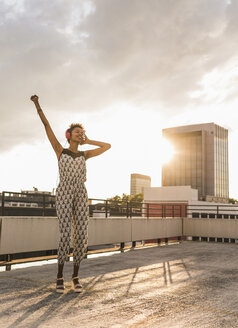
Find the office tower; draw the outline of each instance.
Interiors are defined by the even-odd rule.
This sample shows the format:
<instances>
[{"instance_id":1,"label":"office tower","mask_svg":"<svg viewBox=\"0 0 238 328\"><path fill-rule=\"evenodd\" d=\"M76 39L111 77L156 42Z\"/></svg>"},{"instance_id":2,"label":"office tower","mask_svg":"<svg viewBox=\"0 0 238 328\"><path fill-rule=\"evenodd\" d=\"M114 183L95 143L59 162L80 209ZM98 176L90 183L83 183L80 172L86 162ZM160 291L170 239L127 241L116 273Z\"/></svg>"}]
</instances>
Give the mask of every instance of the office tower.
<instances>
[{"instance_id":1,"label":"office tower","mask_svg":"<svg viewBox=\"0 0 238 328\"><path fill-rule=\"evenodd\" d=\"M134 174L131 174L130 190L130 194L133 195L137 194L138 193L143 193L144 186L145 187L150 187L151 185L151 178L150 176L133 173Z\"/></svg>"},{"instance_id":2,"label":"office tower","mask_svg":"<svg viewBox=\"0 0 238 328\"><path fill-rule=\"evenodd\" d=\"M167 164L163 166L162 173L162 186L180 186L189 185L193 188L198 189L198 196L200 200L206 200L224 202L228 202L229 194L228 152L228 130L213 123L192 125L163 129L163 136L171 142L175 150L175 154L172 160Z\"/></svg>"}]
</instances>

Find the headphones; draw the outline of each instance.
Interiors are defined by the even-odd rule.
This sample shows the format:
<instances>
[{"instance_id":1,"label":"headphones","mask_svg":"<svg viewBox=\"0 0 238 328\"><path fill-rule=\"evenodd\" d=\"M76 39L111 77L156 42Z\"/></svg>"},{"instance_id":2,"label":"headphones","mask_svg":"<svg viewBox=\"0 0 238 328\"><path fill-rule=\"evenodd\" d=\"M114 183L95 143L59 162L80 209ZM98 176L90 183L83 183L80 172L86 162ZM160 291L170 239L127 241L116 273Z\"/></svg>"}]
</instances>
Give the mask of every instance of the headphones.
<instances>
[{"instance_id":1,"label":"headphones","mask_svg":"<svg viewBox=\"0 0 238 328\"><path fill-rule=\"evenodd\" d=\"M67 140L69 140L71 136L71 128L73 127L69 128L65 131L65 136ZM85 141L85 132L83 128L84 134L83 138Z\"/></svg>"},{"instance_id":2,"label":"headphones","mask_svg":"<svg viewBox=\"0 0 238 328\"><path fill-rule=\"evenodd\" d=\"M65 133L65 136L67 140L70 139L71 136L70 129L67 129Z\"/></svg>"}]
</instances>

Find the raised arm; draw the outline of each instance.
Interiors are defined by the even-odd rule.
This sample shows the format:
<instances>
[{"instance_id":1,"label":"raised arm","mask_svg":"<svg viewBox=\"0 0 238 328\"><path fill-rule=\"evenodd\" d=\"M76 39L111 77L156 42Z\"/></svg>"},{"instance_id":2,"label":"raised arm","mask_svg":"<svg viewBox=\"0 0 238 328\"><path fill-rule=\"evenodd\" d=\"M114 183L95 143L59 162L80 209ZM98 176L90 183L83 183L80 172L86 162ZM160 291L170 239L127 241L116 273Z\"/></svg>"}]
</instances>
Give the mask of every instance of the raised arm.
<instances>
[{"instance_id":1,"label":"raised arm","mask_svg":"<svg viewBox=\"0 0 238 328\"><path fill-rule=\"evenodd\" d=\"M85 143L84 141L83 144L88 144L97 146L100 147L95 149L84 151L85 157L86 160L92 157L97 156L103 153L112 147L111 146L109 143L106 143L98 141L91 140L86 137Z\"/></svg>"},{"instance_id":2,"label":"raised arm","mask_svg":"<svg viewBox=\"0 0 238 328\"><path fill-rule=\"evenodd\" d=\"M38 113L41 120L44 125L46 132L48 138L57 156L58 159L60 155L63 149L63 148L55 136L48 121L45 116L41 108L39 103L39 99L37 95L33 95L31 98L31 99L34 103Z\"/></svg>"}]
</instances>

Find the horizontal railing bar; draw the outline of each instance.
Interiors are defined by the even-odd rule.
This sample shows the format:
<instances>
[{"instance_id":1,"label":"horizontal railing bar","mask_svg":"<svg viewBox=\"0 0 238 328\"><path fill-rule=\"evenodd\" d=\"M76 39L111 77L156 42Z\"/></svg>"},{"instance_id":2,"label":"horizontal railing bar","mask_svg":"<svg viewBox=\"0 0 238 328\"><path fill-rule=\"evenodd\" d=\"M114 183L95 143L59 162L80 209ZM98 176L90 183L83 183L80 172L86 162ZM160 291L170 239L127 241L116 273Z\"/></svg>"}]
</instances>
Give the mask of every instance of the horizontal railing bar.
<instances>
[{"instance_id":1,"label":"horizontal railing bar","mask_svg":"<svg viewBox=\"0 0 238 328\"><path fill-rule=\"evenodd\" d=\"M89 208L90 216L97 213L105 213L105 217L112 216L121 216L130 217L133 215L144 217L176 217L181 216L182 208L185 204L171 204L173 203L166 204L147 202L142 202L119 200L118 201L107 199L89 198ZM4 191L2 194L2 202L3 206L1 210L3 217L6 212L9 216L10 211L16 211L21 208L21 212L27 214L34 210L38 210L42 209L42 216L46 216L45 211L49 209L55 209L55 195L36 193L33 194L16 192ZM32 217L37 214L32 212ZM28 206L25 204L30 204L33 206ZM95 202L101 202L96 204Z\"/></svg>"},{"instance_id":2,"label":"horizontal railing bar","mask_svg":"<svg viewBox=\"0 0 238 328\"><path fill-rule=\"evenodd\" d=\"M228 210L223 210L223 212L221 213L219 212L218 214L222 214L228 212L235 212L235 210L230 210L226 209ZM214 211L212 210L203 210L207 212L200 212L199 213L203 213L204 215L204 213ZM199 212L190 212L188 211L190 213L197 213ZM238 216L238 211L237 214ZM215 211L214 212L215 214Z\"/></svg>"},{"instance_id":3,"label":"horizontal railing bar","mask_svg":"<svg viewBox=\"0 0 238 328\"><path fill-rule=\"evenodd\" d=\"M209 214L213 213L216 214L235 214L234 212L238 210L238 204L218 204L220 205L212 204L187 204L187 201L180 201L176 203L170 200L158 201L144 201L140 202L120 200L116 201L115 200L95 198L89 198L89 206L90 216L97 213L104 213L106 217L120 215L118 216L130 217L133 215L144 217L174 217L191 215L195 212L205 214L206 211ZM0 203L0 208L3 217L7 213L16 212L19 208L19 214L24 212L27 216L32 210L32 216L36 216L36 210L42 210L42 216L47 216L46 211L55 210L55 195L38 193L37 192L33 194L25 192L18 192L2 191L2 200ZM33 206L27 206L31 204Z\"/></svg>"},{"instance_id":4,"label":"horizontal railing bar","mask_svg":"<svg viewBox=\"0 0 238 328\"><path fill-rule=\"evenodd\" d=\"M187 205L188 208L193 207L200 207L198 208L203 207L217 207L215 208L220 207L238 207L238 205L232 205L234 204L227 205L229 204L221 205L209 204L206 204L202 205Z\"/></svg>"}]
</instances>

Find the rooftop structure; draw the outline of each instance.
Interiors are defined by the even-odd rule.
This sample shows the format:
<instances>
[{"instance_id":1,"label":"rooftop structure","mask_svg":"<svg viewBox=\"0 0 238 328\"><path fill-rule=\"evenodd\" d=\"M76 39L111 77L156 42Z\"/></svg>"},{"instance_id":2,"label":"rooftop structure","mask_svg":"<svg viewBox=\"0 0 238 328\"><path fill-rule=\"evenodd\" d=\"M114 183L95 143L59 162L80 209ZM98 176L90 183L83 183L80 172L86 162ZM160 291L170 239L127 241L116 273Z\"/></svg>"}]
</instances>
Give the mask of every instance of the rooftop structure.
<instances>
[{"instance_id":1,"label":"rooftop structure","mask_svg":"<svg viewBox=\"0 0 238 328\"><path fill-rule=\"evenodd\" d=\"M150 203L152 205L146 205L150 210L150 215L152 215L151 208L153 211L154 209L156 216L163 205L163 209L162 213L164 217L171 215L172 217L171 208L173 206L173 216L178 216L198 218L221 218L238 219L238 204L225 204L222 202L202 201L198 199L198 190L193 189L189 186L168 186L166 187L152 187L144 189L144 203L146 204ZM177 212L174 212L174 208L175 210L177 204Z\"/></svg>"}]
</instances>

